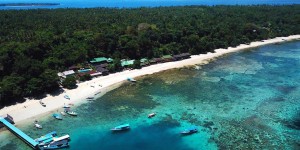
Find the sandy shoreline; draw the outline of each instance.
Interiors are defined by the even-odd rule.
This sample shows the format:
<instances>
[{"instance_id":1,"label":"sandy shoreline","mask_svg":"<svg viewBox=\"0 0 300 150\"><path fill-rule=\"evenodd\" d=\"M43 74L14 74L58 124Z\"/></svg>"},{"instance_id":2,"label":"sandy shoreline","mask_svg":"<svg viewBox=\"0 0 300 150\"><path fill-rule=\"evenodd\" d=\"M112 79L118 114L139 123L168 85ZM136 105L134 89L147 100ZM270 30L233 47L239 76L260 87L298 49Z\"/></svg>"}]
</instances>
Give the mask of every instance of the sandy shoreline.
<instances>
[{"instance_id":1,"label":"sandy shoreline","mask_svg":"<svg viewBox=\"0 0 300 150\"><path fill-rule=\"evenodd\" d=\"M300 40L300 35L293 35L288 37L279 37L272 39L257 42L253 42L248 45L242 44L234 48L230 47L226 49L216 49L215 53L211 53L196 55L191 56L191 58L179 61L157 64L145 67L141 69L136 70L129 70L112 74L105 76L99 77L87 82L79 83L77 88L72 90L65 90L65 92L60 94L56 96L48 95L41 100L46 104L46 107L41 106L38 100L27 100L26 102L7 107L0 110L0 115L4 116L9 113L14 119L15 123L20 123L30 118L34 118L38 119L41 115L45 115L50 112L55 112L58 110L62 110L62 105L71 103L77 105L81 103L87 102L86 98L91 96L96 97L101 96L107 92L121 85L121 83L127 79L128 76L133 78L166 70L175 68L179 68L190 65L201 64L205 64L209 62L209 60L213 59L222 55L246 49L253 48L265 45L288 41L296 40ZM64 95L68 95L71 99L71 100L64 99Z\"/></svg>"}]
</instances>

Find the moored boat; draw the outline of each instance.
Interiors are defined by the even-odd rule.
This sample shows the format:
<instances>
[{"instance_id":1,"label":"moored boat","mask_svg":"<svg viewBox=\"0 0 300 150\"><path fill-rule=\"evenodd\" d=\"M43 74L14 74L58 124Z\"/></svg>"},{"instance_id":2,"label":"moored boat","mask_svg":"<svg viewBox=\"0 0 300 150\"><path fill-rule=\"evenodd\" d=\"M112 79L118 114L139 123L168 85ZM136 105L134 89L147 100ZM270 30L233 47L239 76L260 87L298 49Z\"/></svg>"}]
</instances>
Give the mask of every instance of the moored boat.
<instances>
[{"instance_id":1,"label":"moored boat","mask_svg":"<svg viewBox=\"0 0 300 150\"><path fill-rule=\"evenodd\" d=\"M120 131L129 130L130 129L130 125L128 124L122 124L124 125L120 125L115 127L110 130L112 131Z\"/></svg>"},{"instance_id":2,"label":"moored boat","mask_svg":"<svg viewBox=\"0 0 300 150\"><path fill-rule=\"evenodd\" d=\"M37 123L35 123L34 126L39 129L42 129L42 125L41 125Z\"/></svg>"},{"instance_id":3,"label":"moored boat","mask_svg":"<svg viewBox=\"0 0 300 150\"><path fill-rule=\"evenodd\" d=\"M70 136L68 135L66 135L61 137L56 138L52 138L54 139L49 143L45 144L40 144L39 147L41 150L55 149L59 149L62 148L67 147L69 146L68 142L70 141Z\"/></svg>"},{"instance_id":4,"label":"moored boat","mask_svg":"<svg viewBox=\"0 0 300 150\"><path fill-rule=\"evenodd\" d=\"M72 111L68 108L67 108L63 111L66 113L72 116L77 116L77 113L73 111Z\"/></svg>"},{"instance_id":5,"label":"moored boat","mask_svg":"<svg viewBox=\"0 0 300 150\"><path fill-rule=\"evenodd\" d=\"M181 132L181 134L186 135L188 135L198 132L198 129L194 127L193 128L187 129Z\"/></svg>"},{"instance_id":6,"label":"moored boat","mask_svg":"<svg viewBox=\"0 0 300 150\"><path fill-rule=\"evenodd\" d=\"M61 113L64 117L66 114L65 112L61 112Z\"/></svg>"},{"instance_id":7,"label":"moored boat","mask_svg":"<svg viewBox=\"0 0 300 150\"><path fill-rule=\"evenodd\" d=\"M55 119L60 120L62 120L62 116L60 114L56 114L56 113L52 115Z\"/></svg>"},{"instance_id":8,"label":"moored boat","mask_svg":"<svg viewBox=\"0 0 300 150\"><path fill-rule=\"evenodd\" d=\"M155 116L157 114L155 113L150 113L149 115L148 113L148 118L151 118Z\"/></svg>"}]
</instances>

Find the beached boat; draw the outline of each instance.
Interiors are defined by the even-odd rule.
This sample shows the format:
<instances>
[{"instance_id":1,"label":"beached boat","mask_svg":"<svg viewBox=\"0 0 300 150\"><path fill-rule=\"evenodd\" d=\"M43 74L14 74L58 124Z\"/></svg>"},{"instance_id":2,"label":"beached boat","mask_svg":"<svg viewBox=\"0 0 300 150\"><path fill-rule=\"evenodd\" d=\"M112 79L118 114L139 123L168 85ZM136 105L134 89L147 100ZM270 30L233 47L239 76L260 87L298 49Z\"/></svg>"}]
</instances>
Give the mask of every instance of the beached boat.
<instances>
[{"instance_id":1,"label":"beached boat","mask_svg":"<svg viewBox=\"0 0 300 150\"><path fill-rule=\"evenodd\" d=\"M112 131L120 131L129 130L130 129L130 125L128 124L122 124L124 125L120 125L115 127L110 130Z\"/></svg>"},{"instance_id":2,"label":"beached boat","mask_svg":"<svg viewBox=\"0 0 300 150\"><path fill-rule=\"evenodd\" d=\"M58 149L68 147L69 145L70 138L69 135L67 135L57 138L53 138L53 139L50 143L46 144L40 144L39 147L41 150Z\"/></svg>"},{"instance_id":3,"label":"beached boat","mask_svg":"<svg viewBox=\"0 0 300 150\"><path fill-rule=\"evenodd\" d=\"M62 120L62 116L60 114L56 114L56 113L52 115L55 119L60 120Z\"/></svg>"},{"instance_id":4,"label":"beached boat","mask_svg":"<svg viewBox=\"0 0 300 150\"><path fill-rule=\"evenodd\" d=\"M71 106L67 105L64 104L63 108L71 108L69 107Z\"/></svg>"},{"instance_id":5,"label":"beached boat","mask_svg":"<svg viewBox=\"0 0 300 150\"><path fill-rule=\"evenodd\" d=\"M136 80L132 78L127 78L128 81L132 82L136 82Z\"/></svg>"},{"instance_id":6,"label":"beached boat","mask_svg":"<svg viewBox=\"0 0 300 150\"><path fill-rule=\"evenodd\" d=\"M40 101L38 102L44 107L46 107L46 104L44 102Z\"/></svg>"},{"instance_id":7,"label":"beached boat","mask_svg":"<svg viewBox=\"0 0 300 150\"><path fill-rule=\"evenodd\" d=\"M93 100L95 98L93 97L88 97L85 99L89 100Z\"/></svg>"},{"instance_id":8,"label":"beached boat","mask_svg":"<svg viewBox=\"0 0 300 150\"><path fill-rule=\"evenodd\" d=\"M150 113L149 115L148 113L148 118L151 118L155 116L157 114L155 113Z\"/></svg>"},{"instance_id":9,"label":"beached boat","mask_svg":"<svg viewBox=\"0 0 300 150\"><path fill-rule=\"evenodd\" d=\"M68 95L64 95L64 98L68 99L69 101L70 99L70 97Z\"/></svg>"},{"instance_id":10,"label":"beached boat","mask_svg":"<svg viewBox=\"0 0 300 150\"><path fill-rule=\"evenodd\" d=\"M193 128L187 129L181 132L181 134L186 135L188 135L198 132L198 129L194 127Z\"/></svg>"}]
</instances>

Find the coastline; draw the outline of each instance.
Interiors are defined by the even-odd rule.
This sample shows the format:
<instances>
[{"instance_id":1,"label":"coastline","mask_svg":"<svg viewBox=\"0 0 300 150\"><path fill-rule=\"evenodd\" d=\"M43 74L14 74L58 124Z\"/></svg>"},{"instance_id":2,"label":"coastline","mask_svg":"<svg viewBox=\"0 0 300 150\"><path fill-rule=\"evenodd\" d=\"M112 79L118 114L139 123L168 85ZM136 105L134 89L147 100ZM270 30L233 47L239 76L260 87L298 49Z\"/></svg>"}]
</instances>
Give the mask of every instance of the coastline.
<instances>
[{"instance_id":1,"label":"coastline","mask_svg":"<svg viewBox=\"0 0 300 150\"><path fill-rule=\"evenodd\" d=\"M141 68L143 69L128 70L112 74L105 76L98 77L86 82L79 83L77 88L70 90L64 89L64 93L54 96L48 94L42 101L46 104L46 107L41 106L38 100L30 99L32 100L27 99L26 102L6 107L0 110L0 115L4 115L9 114L13 117L16 124L24 122L29 119L33 118L38 119L40 116L48 114L51 112L56 112L59 108L61 111L64 104L74 103L77 106L85 102L89 102L85 99L92 96L96 98L101 96L105 94L105 93L118 87L129 77L133 78L141 76L155 73L170 69L179 68L186 66L200 64L207 64L211 60L229 53L235 52L248 49L266 45L296 40L300 40L300 35L293 35L286 37L279 37L272 39L250 43L249 45L242 44L236 47L230 47L226 49L216 49L215 53L211 53L196 55L192 55L191 58L173 62L162 63ZM71 100L64 99L64 95L70 95Z\"/></svg>"}]
</instances>

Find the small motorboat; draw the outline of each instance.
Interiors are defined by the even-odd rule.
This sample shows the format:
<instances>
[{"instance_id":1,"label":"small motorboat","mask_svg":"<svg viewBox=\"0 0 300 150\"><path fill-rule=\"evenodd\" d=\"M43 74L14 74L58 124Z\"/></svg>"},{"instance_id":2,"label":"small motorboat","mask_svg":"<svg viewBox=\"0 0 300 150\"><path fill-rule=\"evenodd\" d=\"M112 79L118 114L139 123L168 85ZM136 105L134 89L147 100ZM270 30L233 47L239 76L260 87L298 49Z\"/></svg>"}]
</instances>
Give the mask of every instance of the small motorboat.
<instances>
[{"instance_id":1,"label":"small motorboat","mask_svg":"<svg viewBox=\"0 0 300 150\"><path fill-rule=\"evenodd\" d=\"M132 82L136 82L136 80L132 78L127 78L128 81Z\"/></svg>"},{"instance_id":2,"label":"small motorboat","mask_svg":"<svg viewBox=\"0 0 300 150\"><path fill-rule=\"evenodd\" d=\"M72 112L69 108L65 108L64 112L72 116L77 116L77 113L73 111Z\"/></svg>"},{"instance_id":3,"label":"small motorboat","mask_svg":"<svg viewBox=\"0 0 300 150\"><path fill-rule=\"evenodd\" d=\"M71 106L67 105L64 104L63 108L71 108L69 107Z\"/></svg>"},{"instance_id":4,"label":"small motorboat","mask_svg":"<svg viewBox=\"0 0 300 150\"><path fill-rule=\"evenodd\" d=\"M70 97L68 95L64 95L64 98L68 99L69 101L70 99Z\"/></svg>"},{"instance_id":5,"label":"small motorboat","mask_svg":"<svg viewBox=\"0 0 300 150\"><path fill-rule=\"evenodd\" d=\"M52 115L55 119L60 120L62 120L62 118L60 114L56 114L56 113Z\"/></svg>"},{"instance_id":6,"label":"small motorboat","mask_svg":"<svg viewBox=\"0 0 300 150\"><path fill-rule=\"evenodd\" d=\"M72 111L70 111L66 112L66 113L72 116L77 116L77 113Z\"/></svg>"},{"instance_id":7,"label":"small motorboat","mask_svg":"<svg viewBox=\"0 0 300 150\"><path fill-rule=\"evenodd\" d=\"M44 107L46 107L46 104L44 102L40 101L38 102Z\"/></svg>"},{"instance_id":8,"label":"small motorboat","mask_svg":"<svg viewBox=\"0 0 300 150\"><path fill-rule=\"evenodd\" d=\"M66 114L65 112L61 112L61 113L64 117Z\"/></svg>"},{"instance_id":9,"label":"small motorboat","mask_svg":"<svg viewBox=\"0 0 300 150\"><path fill-rule=\"evenodd\" d=\"M89 100L93 100L95 98L93 97L88 97L85 99Z\"/></svg>"},{"instance_id":10,"label":"small motorboat","mask_svg":"<svg viewBox=\"0 0 300 150\"><path fill-rule=\"evenodd\" d=\"M193 127L194 128L187 129L181 132L181 134L186 135L188 135L198 132L197 128Z\"/></svg>"},{"instance_id":11,"label":"small motorboat","mask_svg":"<svg viewBox=\"0 0 300 150\"><path fill-rule=\"evenodd\" d=\"M34 126L39 129L42 129L42 125L41 125L37 123L35 123Z\"/></svg>"},{"instance_id":12,"label":"small motorboat","mask_svg":"<svg viewBox=\"0 0 300 150\"><path fill-rule=\"evenodd\" d=\"M129 130L130 129L130 125L128 124L122 124L124 125L120 125L115 127L110 130L112 131L120 131Z\"/></svg>"},{"instance_id":13,"label":"small motorboat","mask_svg":"<svg viewBox=\"0 0 300 150\"><path fill-rule=\"evenodd\" d=\"M149 115L148 113L148 118L151 118L155 116L157 114L155 113L150 113Z\"/></svg>"}]
</instances>

